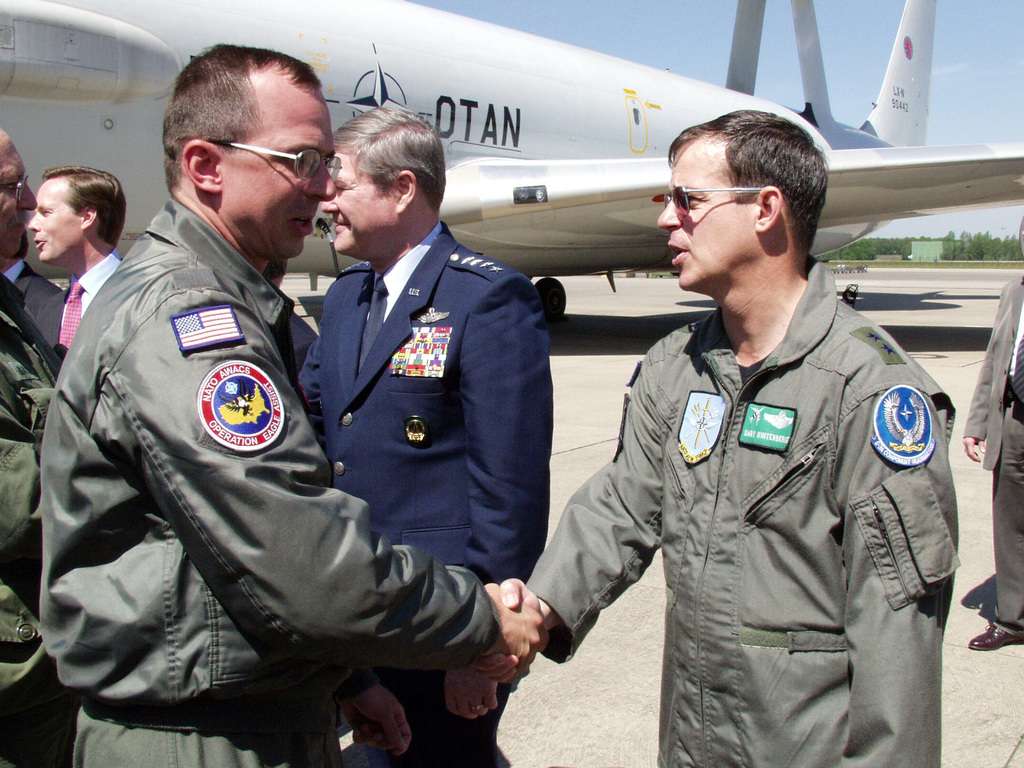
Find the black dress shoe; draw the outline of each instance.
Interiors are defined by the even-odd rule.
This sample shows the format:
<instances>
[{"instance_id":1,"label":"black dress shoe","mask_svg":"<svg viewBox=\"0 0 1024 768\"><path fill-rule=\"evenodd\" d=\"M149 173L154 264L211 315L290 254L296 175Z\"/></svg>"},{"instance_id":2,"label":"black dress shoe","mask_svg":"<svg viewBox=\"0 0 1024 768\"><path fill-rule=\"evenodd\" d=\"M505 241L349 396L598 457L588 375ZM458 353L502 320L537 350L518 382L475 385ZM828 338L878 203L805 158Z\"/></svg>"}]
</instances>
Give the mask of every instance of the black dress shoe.
<instances>
[{"instance_id":1,"label":"black dress shoe","mask_svg":"<svg viewBox=\"0 0 1024 768\"><path fill-rule=\"evenodd\" d=\"M972 639L969 643L969 648L973 650L986 651L995 650L1007 645L1024 644L1024 635L1010 632L990 623L986 631Z\"/></svg>"}]
</instances>

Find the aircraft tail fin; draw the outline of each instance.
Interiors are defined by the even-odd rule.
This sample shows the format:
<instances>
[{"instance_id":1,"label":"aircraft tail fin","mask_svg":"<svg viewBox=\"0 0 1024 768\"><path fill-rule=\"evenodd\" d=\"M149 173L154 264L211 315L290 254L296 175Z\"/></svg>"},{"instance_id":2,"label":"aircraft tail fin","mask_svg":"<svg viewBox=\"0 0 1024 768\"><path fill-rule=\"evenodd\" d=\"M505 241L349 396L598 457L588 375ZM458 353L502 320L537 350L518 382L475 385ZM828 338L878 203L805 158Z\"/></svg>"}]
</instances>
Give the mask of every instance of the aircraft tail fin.
<instances>
[{"instance_id":1,"label":"aircraft tail fin","mask_svg":"<svg viewBox=\"0 0 1024 768\"><path fill-rule=\"evenodd\" d=\"M894 146L922 146L926 140L930 102L936 7L936 0L908 0L905 9L878 99L868 119L861 129Z\"/></svg>"},{"instance_id":2,"label":"aircraft tail fin","mask_svg":"<svg viewBox=\"0 0 1024 768\"><path fill-rule=\"evenodd\" d=\"M765 8L765 0L740 0L738 4L726 84L726 88L750 95L754 95L762 38Z\"/></svg>"},{"instance_id":3,"label":"aircraft tail fin","mask_svg":"<svg viewBox=\"0 0 1024 768\"><path fill-rule=\"evenodd\" d=\"M835 122L832 116L826 80L823 60L813 0L792 0L793 14L804 94L806 103L803 115L808 121L817 126L827 136L832 135Z\"/></svg>"}]
</instances>

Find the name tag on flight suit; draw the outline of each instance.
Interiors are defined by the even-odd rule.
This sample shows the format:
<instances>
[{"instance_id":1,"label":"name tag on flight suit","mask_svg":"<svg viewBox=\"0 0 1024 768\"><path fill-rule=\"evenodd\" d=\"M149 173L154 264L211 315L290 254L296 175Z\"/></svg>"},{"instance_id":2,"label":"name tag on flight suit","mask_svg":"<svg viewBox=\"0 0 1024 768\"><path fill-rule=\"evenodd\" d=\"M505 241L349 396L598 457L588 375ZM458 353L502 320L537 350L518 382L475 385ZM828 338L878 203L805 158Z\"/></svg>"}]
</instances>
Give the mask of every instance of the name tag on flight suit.
<instances>
[{"instance_id":1,"label":"name tag on flight suit","mask_svg":"<svg viewBox=\"0 0 1024 768\"><path fill-rule=\"evenodd\" d=\"M740 443L781 452L787 450L794 431L797 412L792 409L781 408L759 403L749 403L747 408L739 439Z\"/></svg>"}]
</instances>

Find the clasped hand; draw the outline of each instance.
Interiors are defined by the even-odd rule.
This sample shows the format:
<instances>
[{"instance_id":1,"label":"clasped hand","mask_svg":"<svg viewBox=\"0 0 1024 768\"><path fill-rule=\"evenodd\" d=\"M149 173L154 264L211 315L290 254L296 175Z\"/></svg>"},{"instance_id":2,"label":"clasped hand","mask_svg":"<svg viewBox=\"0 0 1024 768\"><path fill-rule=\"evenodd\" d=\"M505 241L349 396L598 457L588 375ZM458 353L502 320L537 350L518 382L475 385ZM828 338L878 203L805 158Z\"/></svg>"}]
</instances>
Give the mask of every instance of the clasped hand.
<instances>
[{"instance_id":1,"label":"clasped hand","mask_svg":"<svg viewBox=\"0 0 1024 768\"><path fill-rule=\"evenodd\" d=\"M501 623L501 635L495 645L472 666L485 675L499 682L510 682L526 672L538 652L542 651L548 642L548 634L542 609L547 607L520 580L510 579L501 585L489 584L485 587L495 606Z\"/></svg>"}]
</instances>

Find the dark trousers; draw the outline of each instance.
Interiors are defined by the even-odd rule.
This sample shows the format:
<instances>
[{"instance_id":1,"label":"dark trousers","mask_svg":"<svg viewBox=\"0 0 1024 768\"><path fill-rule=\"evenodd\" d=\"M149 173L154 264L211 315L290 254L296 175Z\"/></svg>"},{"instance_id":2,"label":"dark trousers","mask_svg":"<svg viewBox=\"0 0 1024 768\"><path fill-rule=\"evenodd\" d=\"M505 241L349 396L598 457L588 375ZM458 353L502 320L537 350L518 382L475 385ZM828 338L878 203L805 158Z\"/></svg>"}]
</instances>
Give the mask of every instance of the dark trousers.
<instances>
[{"instance_id":1,"label":"dark trousers","mask_svg":"<svg viewBox=\"0 0 1024 768\"><path fill-rule=\"evenodd\" d=\"M371 768L451 768L456 765L471 768L498 768L497 728L510 692L510 685L499 685L497 693L498 708L481 717L471 720L452 714L446 709L444 693L444 671L437 671L375 669L383 685L394 693L404 708L412 733L410 748L405 754L397 757L376 749L366 749Z\"/></svg>"},{"instance_id":2,"label":"dark trousers","mask_svg":"<svg viewBox=\"0 0 1024 768\"><path fill-rule=\"evenodd\" d=\"M993 537L995 558L997 593L997 624L1012 632L1024 633L1024 404L1013 398L1004 412L999 460L993 473Z\"/></svg>"}]
</instances>

